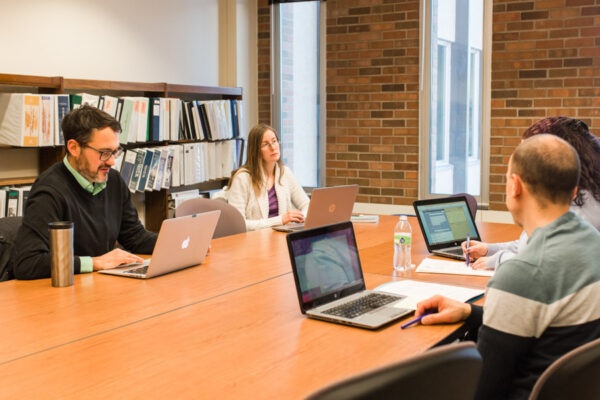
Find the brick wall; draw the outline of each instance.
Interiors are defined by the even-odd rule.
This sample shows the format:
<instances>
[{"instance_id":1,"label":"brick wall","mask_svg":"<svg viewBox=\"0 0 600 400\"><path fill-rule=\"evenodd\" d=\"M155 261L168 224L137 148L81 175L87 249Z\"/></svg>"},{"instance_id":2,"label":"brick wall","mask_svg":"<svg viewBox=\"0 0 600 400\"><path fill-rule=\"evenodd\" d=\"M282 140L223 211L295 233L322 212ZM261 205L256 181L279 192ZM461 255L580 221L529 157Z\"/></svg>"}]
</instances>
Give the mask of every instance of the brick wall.
<instances>
[{"instance_id":1,"label":"brick wall","mask_svg":"<svg viewBox=\"0 0 600 400\"><path fill-rule=\"evenodd\" d=\"M505 209L504 200L506 164L511 153L518 144L525 129L539 119L554 115L564 115L584 120L595 134L600 134L600 0L561 0L513 1L495 0L493 18L492 88L490 181L490 205L492 209Z\"/></svg>"},{"instance_id":2,"label":"brick wall","mask_svg":"<svg viewBox=\"0 0 600 400\"><path fill-rule=\"evenodd\" d=\"M409 204L418 196L418 93L419 71L419 0L328 0L327 5L327 185L356 183L360 185L359 202L395 204ZM490 205L492 209L504 210L504 176L508 157L520 140L521 133L536 120L553 115L567 115L585 120L593 133L600 134L600 0L494 0L493 27L490 184ZM259 0L259 120L270 123L269 11L266 0Z\"/></svg>"},{"instance_id":3,"label":"brick wall","mask_svg":"<svg viewBox=\"0 0 600 400\"><path fill-rule=\"evenodd\" d=\"M357 202L394 204L411 204L418 192L418 101L419 57L419 1L334 1L327 1L327 155L327 185L334 185L358 183L360 187Z\"/></svg>"}]
</instances>

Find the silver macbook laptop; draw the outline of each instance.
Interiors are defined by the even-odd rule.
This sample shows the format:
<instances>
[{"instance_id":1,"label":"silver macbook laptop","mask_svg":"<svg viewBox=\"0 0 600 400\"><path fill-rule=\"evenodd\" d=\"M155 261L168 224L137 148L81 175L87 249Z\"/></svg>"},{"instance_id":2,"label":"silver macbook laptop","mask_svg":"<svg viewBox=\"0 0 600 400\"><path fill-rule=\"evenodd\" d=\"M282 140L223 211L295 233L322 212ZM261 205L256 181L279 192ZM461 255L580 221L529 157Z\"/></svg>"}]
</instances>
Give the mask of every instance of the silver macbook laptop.
<instances>
[{"instance_id":1,"label":"silver macbook laptop","mask_svg":"<svg viewBox=\"0 0 600 400\"><path fill-rule=\"evenodd\" d=\"M153 253L151 258L142 263L128 264L112 269L99 271L100 273L144 279L150 278L200 264L205 258L217 224L221 211L216 210L209 212L182 217L169 219L163 221Z\"/></svg>"},{"instance_id":2,"label":"silver macbook laptop","mask_svg":"<svg viewBox=\"0 0 600 400\"><path fill-rule=\"evenodd\" d=\"M468 234L472 240L482 241L475 223L470 212L466 198L463 196L450 197L415 201L413 204L428 251L436 255L465 261L465 258L461 247L461 243L466 240Z\"/></svg>"},{"instance_id":3,"label":"silver macbook laptop","mask_svg":"<svg viewBox=\"0 0 600 400\"><path fill-rule=\"evenodd\" d=\"M316 227L350 220L354 204L358 190L358 185L346 185L342 186L315 188L312 192L308 210L304 224L292 223L273 227L274 230L285 232L293 232Z\"/></svg>"},{"instance_id":4,"label":"silver macbook laptop","mask_svg":"<svg viewBox=\"0 0 600 400\"><path fill-rule=\"evenodd\" d=\"M309 317L364 328L375 329L414 311L413 309L394 307L397 302L403 300L405 296L377 291L366 290L352 223L348 221L287 234L287 242L301 311Z\"/></svg>"}]
</instances>

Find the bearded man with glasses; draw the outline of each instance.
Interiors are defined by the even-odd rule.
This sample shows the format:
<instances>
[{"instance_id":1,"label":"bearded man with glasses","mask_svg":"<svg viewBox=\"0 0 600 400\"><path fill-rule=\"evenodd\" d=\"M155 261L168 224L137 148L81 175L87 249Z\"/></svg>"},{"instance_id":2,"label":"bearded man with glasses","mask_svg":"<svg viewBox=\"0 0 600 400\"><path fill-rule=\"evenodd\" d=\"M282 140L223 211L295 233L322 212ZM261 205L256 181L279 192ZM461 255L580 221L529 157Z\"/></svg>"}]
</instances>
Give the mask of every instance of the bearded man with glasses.
<instances>
[{"instance_id":1,"label":"bearded man with glasses","mask_svg":"<svg viewBox=\"0 0 600 400\"><path fill-rule=\"evenodd\" d=\"M48 223L56 221L72 221L74 225L74 263L75 273L85 273L103 269L113 268L121 264L143 261L133 253L151 254L156 242L157 234L146 230L140 221L129 191L119 172L113 168L116 159L123 151L119 144L120 123L110 115L94 107L84 105L65 116L61 125L65 140L66 156L39 176L32 187L25 207L22 225L18 233L11 263L16 279L49 278L51 262L49 244ZM118 243L127 250L114 247Z\"/></svg>"}]
</instances>

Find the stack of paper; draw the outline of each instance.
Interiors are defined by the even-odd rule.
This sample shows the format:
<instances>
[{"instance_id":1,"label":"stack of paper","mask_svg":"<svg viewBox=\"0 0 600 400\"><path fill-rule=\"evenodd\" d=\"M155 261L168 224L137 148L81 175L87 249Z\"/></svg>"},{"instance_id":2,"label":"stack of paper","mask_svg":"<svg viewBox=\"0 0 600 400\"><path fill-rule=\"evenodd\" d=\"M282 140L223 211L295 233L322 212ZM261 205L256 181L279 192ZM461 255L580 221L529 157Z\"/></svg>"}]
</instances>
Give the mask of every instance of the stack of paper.
<instances>
[{"instance_id":1,"label":"stack of paper","mask_svg":"<svg viewBox=\"0 0 600 400\"><path fill-rule=\"evenodd\" d=\"M466 266L465 262L460 262L429 258L425 258L417 268L415 272L430 273L453 274L465 275L486 276L492 276L495 272L491 270L476 270Z\"/></svg>"},{"instance_id":2,"label":"stack of paper","mask_svg":"<svg viewBox=\"0 0 600 400\"><path fill-rule=\"evenodd\" d=\"M458 301L465 302L474 300L480 297L484 294L484 289L478 289L449 285L432 283L410 280L403 280L399 281L391 282L379 286L374 290L384 292L397 294L406 296L406 298L394 305L394 307L416 309L417 303L427 299L435 295L441 295Z\"/></svg>"}]
</instances>

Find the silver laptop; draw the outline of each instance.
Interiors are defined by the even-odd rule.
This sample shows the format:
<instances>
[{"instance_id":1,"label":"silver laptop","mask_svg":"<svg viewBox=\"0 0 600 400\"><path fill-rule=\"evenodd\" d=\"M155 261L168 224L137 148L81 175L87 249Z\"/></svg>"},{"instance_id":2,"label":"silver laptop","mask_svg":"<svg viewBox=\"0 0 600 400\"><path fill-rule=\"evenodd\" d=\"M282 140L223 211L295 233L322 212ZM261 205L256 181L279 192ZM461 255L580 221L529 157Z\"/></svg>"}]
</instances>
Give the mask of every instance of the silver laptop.
<instances>
[{"instance_id":1,"label":"silver laptop","mask_svg":"<svg viewBox=\"0 0 600 400\"><path fill-rule=\"evenodd\" d=\"M142 263L127 264L113 269L99 271L100 273L144 279L150 278L200 264L205 258L217 224L221 210L207 212L183 217L168 219L163 221L153 253L151 258Z\"/></svg>"},{"instance_id":2,"label":"silver laptop","mask_svg":"<svg viewBox=\"0 0 600 400\"><path fill-rule=\"evenodd\" d=\"M318 188L313 189L305 221L303 224L293 223L272 227L275 230L285 232L293 232L316 227L350 220L354 204L358 190L358 185L344 185L341 186Z\"/></svg>"},{"instance_id":3,"label":"silver laptop","mask_svg":"<svg viewBox=\"0 0 600 400\"><path fill-rule=\"evenodd\" d=\"M452 197L414 201L413 204L428 251L433 254L454 259L465 260L461 245L469 234L470 239L481 241L479 233L468 206L467 199L463 196L456 196Z\"/></svg>"},{"instance_id":4,"label":"silver laptop","mask_svg":"<svg viewBox=\"0 0 600 400\"><path fill-rule=\"evenodd\" d=\"M375 329L415 311L413 309L394 307L397 302L403 300L405 296L377 291L366 290L352 223L348 221L287 234L287 241L301 312L312 318L370 329Z\"/></svg>"}]
</instances>

